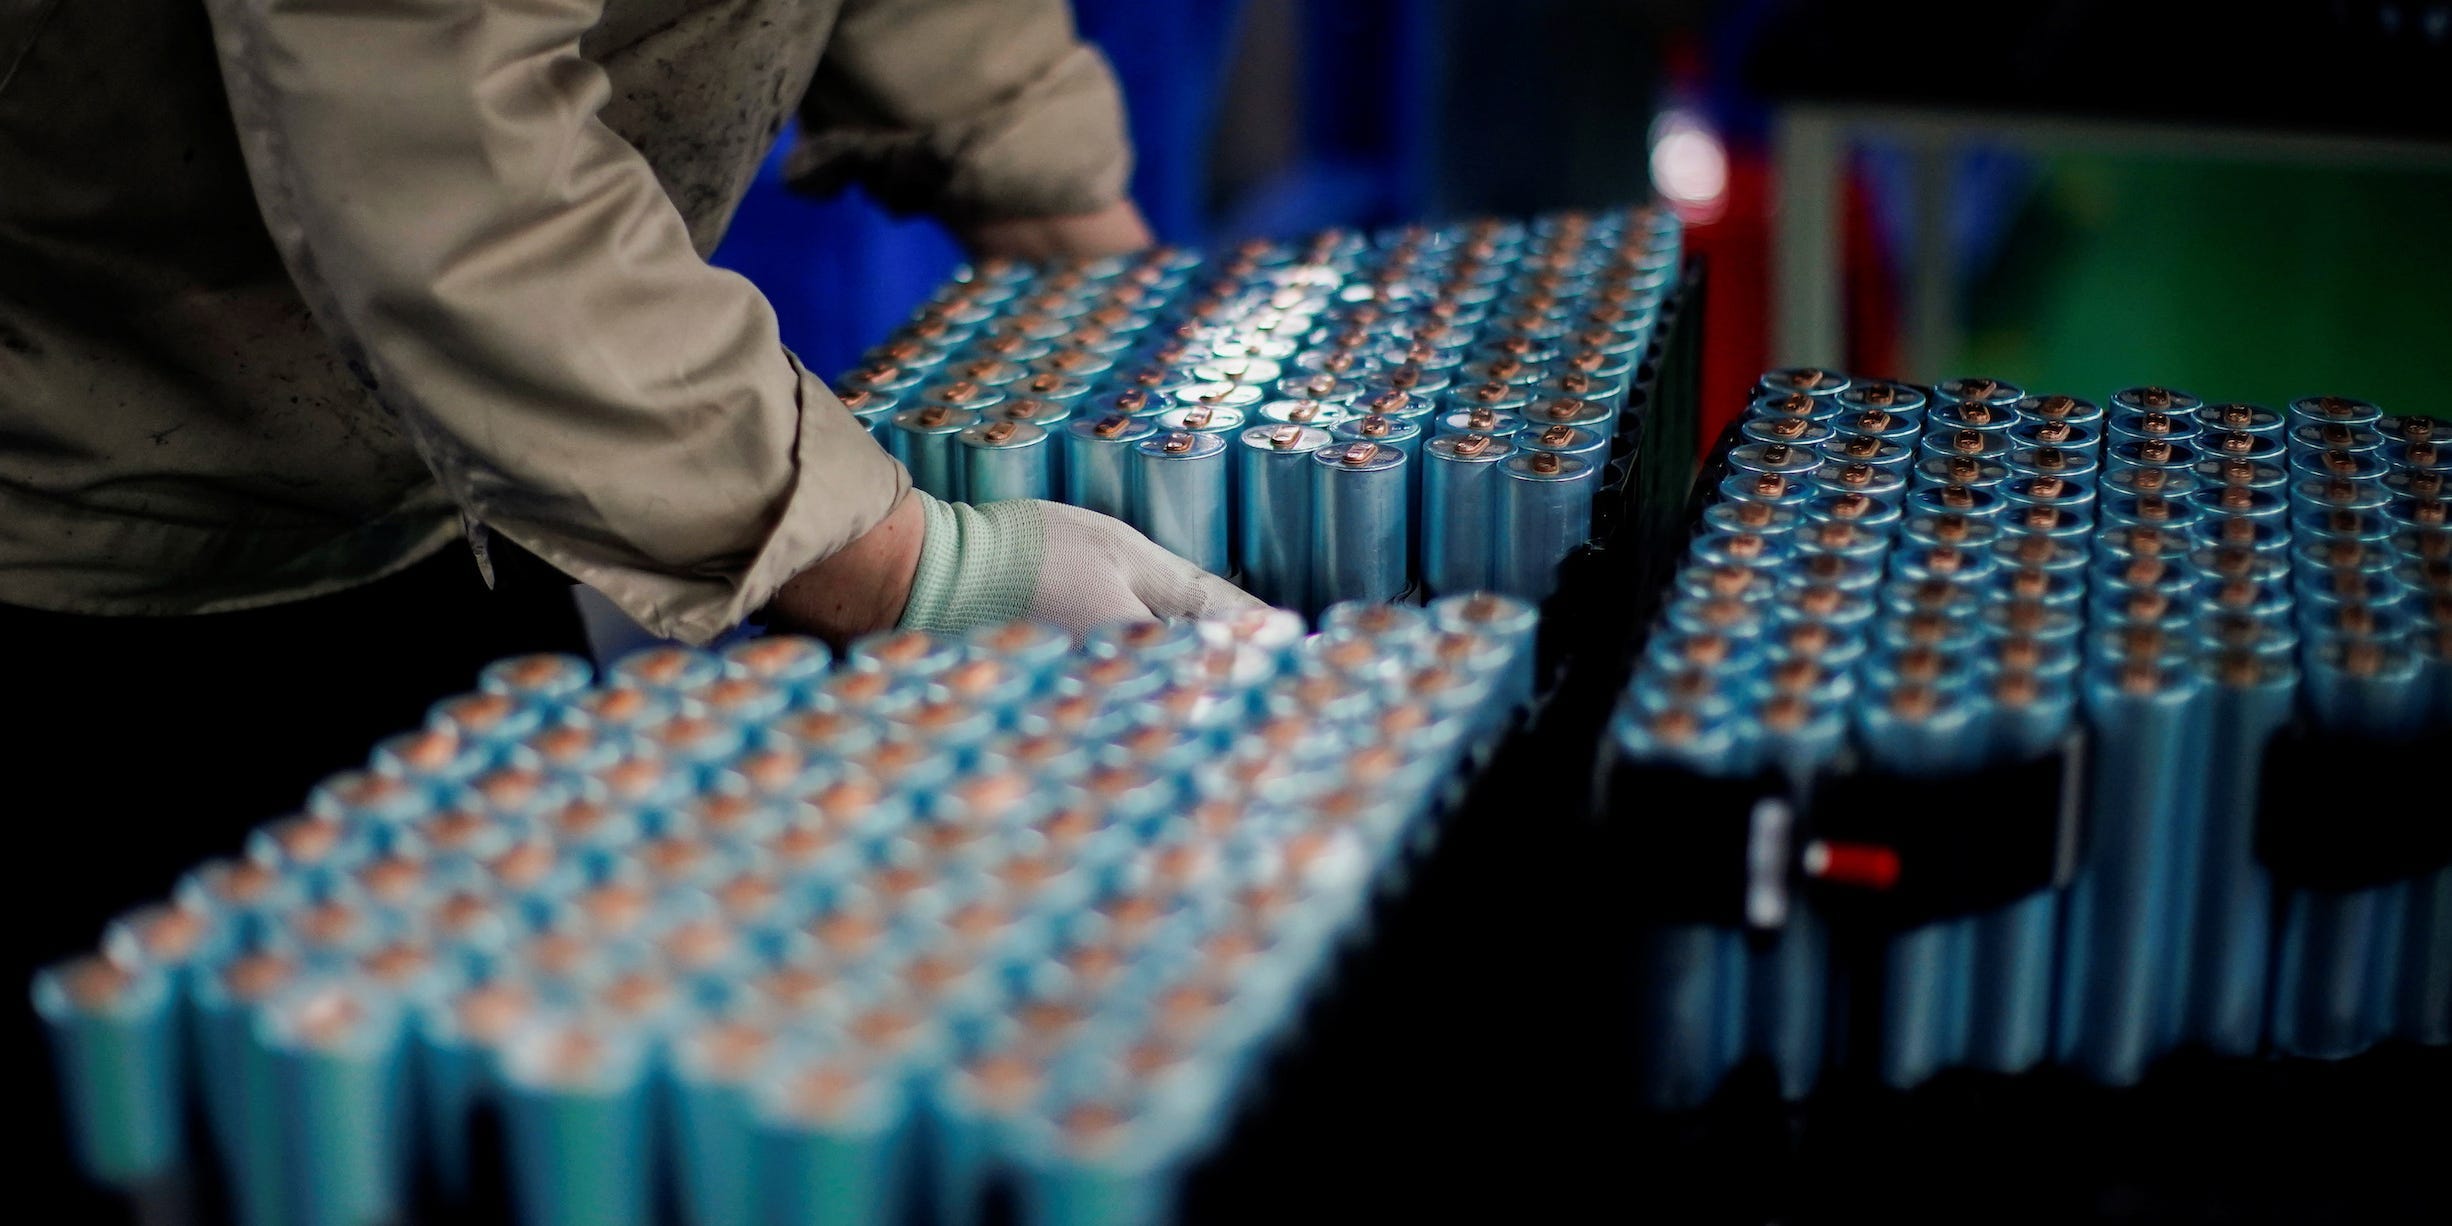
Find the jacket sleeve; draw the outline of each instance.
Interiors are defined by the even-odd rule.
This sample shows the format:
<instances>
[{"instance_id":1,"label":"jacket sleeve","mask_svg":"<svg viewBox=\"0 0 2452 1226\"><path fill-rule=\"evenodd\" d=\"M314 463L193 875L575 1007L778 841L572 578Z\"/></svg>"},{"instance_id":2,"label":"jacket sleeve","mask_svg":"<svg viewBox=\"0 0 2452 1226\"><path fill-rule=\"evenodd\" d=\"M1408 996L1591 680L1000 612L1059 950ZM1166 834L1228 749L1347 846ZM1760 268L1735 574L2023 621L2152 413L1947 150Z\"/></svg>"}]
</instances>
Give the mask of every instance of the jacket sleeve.
<instances>
[{"instance_id":1,"label":"jacket sleeve","mask_svg":"<svg viewBox=\"0 0 2452 1226\"><path fill-rule=\"evenodd\" d=\"M603 71L580 55L579 40L600 18L601 0L208 0L219 56L258 202L279 250L321 324L416 441L424 458L470 520L504 534L606 595L653 632L703 642L765 603L784 581L881 522L909 487L906 474L781 344L773 311L747 280L705 264L645 159L597 118L611 90Z\"/></svg>"},{"instance_id":2,"label":"jacket sleeve","mask_svg":"<svg viewBox=\"0 0 2452 1226\"><path fill-rule=\"evenodd\" d=\"M1077 38L1068 0L847 0L801 109L801 137L787 161L787 177L799 190L828 195L855 181L897 212L927 212L951 221L1057 216L1092 211L1122 197L1133 162L1121 97L1109 66L1099 52Z\"/></svg>"}]
</instances>

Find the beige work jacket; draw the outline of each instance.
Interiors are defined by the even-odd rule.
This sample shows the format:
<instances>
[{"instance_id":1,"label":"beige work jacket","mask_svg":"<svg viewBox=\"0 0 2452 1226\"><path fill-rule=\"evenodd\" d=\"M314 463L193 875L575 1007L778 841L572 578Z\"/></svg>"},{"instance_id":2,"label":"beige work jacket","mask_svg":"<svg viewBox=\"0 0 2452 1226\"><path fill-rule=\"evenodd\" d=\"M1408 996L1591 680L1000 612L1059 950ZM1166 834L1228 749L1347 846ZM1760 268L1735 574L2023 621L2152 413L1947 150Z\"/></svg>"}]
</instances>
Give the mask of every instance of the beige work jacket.
<instances>
[{"instance_id":1,"label":"beige work jacket","mask_svg":"<svg viewBox=\"0 0 2452 1226\"><path fill-rule=\"evenodd\" d=\"M858 181L895 207L967 219L1083 212L1118 198L1130 160L1113 78L1056 0L0 0L0 602L71 612L160 616L246 608L339 589L409 566L471 523L508 537L606 594L653 631L703 641L764 603L785 579L878 523L907 491L908 477L780 343L773 311L747 280L705 263L786 116L800 113L795 178L820 190Z\"/></svg>"}]
</instances>

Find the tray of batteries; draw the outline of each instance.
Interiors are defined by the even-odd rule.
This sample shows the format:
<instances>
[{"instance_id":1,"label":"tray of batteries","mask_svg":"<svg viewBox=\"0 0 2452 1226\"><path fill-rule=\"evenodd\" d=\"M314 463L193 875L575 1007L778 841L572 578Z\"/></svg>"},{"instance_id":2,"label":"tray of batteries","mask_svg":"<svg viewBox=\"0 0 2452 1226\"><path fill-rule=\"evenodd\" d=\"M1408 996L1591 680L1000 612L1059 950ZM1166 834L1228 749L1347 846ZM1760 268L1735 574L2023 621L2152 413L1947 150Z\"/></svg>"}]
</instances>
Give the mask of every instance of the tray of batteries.
<instances>
[{"instance_id":1,"label":"tray of batteries","mask_svg":"<svg viewBox=\"0 0 2452 1226\"><path fill-rule=\"evenodd\" d=\"M2452 425L2337 396L2304 397L2280 411L2149 386L2116 392L2105 406L1975 378L1917 387L1809 369L1767 374L1719 453L1692 543L1607 732L1604 814L1635 845L1664 905L1641 936L1641 1068L1652 1102L1678 1108L1702 1101L1741 1063L1766 1062L1791 1098L1840 1065L1905 1088L1952 1067L2015 1074L2050 1063L2104 1084L2131 1084L2164 1052L2345 1057L2385 1040L2452 1043L2452 829L2441 791L2343 804L2345 766L2452 749Z\"/></svg>"},{"instance_id":2,"label":"tray of batteries","mask_svg":"<svg viewBox=\"0 0 2452 1226\"><path fill-rule=\"evenodd\" d=\"M1047 627L1007 624L954 641L903 631L857 641L839 662L814 640L765 636L713 653L661 646L624 658L599 679L573 657L515 657L311 795L304 813L262 826L238 857L198 866L163 903L114 922L97 953L44 970L31 990L53 1046L76 1153L96 1180L140 1194L209 1163L242 1226L350 1226L483 1212L486 1188L532 1226L604 1226L678 1219L705 1224L977 1222L992 1201L1026 1223L1146 1222L1164 1217L1181 1172L1218 1140L1343 954L1367 937L1378 901L1431 842L1465 772L1529 696L1535 612L1521 601L1489 594L1329 608L1319 634L1279 609L1209 623L1117 626L1076 646Z\"/></svg>"},{"instance_id":3,"label":"tray of batteries","mask_svg":"<svg viewBox=\"0 0 2452 1226\"><path fill-rule=\"evenodd\" d=\"M1370 236L1334 229L1291 244L1256 240L1207 258L1171 248L1072 267L986 263L964 270L833 387L926 492L946 500L1054 499L1120 517L1166 547L1279 606L1312 613L1338 601L1495 590L1538 602L1556 589L1560 560L1593 535L1597 491L1624 478L1642 404L1634 389L1681 267L1681 228L1666 210L1644 208L1404 228Z\"/></svg>"}]
</instances>

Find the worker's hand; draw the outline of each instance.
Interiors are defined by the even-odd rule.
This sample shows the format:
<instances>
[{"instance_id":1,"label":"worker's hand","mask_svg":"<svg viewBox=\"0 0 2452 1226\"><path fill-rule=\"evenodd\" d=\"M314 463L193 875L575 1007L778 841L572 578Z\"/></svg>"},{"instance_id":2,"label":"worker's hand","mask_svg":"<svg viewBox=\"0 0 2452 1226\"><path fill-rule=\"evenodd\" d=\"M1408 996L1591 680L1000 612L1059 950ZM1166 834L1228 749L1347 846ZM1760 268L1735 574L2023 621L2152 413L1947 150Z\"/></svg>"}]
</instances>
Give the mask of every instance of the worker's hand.
<instances>
[{"instance_id":1,"label":"worker's hand","mask_svg":"<svg viewBox=\"0 0 2452 1226\"><path fill-rule=\"evenodd\" d=\"M1152 245L1155 239L1136 206L1127 198L1093 212L1053 217L1007 219L972 223L958 228L958 236L973 258L1001 257L1036 262L1060 259L1090 259L1138 251Z\"/></svg>"},{"instance_id":2,"label":"worker's hand","mask_svg":"<svg viewBox=\"0 0 2452 1226\"><path fill-rule=\"evenodd\" d=\"M1162 548L1123 522L1085 509L1032 499L973 505L940 502L915 492L926 518L925 542L899 625L947 634L1024 618L1056 625L1078 639L1094 626L1113 622L1207 617L1262 604L1228 583Z\"/></svg>"}]
</instances>

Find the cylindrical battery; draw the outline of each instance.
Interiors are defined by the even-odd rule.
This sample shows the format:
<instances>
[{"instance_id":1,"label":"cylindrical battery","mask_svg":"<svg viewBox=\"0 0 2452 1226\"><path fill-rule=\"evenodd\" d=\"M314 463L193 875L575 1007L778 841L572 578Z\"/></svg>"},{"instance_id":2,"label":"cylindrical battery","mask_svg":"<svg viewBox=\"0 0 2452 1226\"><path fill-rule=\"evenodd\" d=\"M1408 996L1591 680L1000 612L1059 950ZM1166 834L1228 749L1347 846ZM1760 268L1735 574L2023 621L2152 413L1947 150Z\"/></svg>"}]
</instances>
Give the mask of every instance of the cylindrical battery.
<instances>
[{"instance_id":1,"label":"cylindrical battery","mask_svg":"<svg viewBox=\"0 0 2452 1226\"><path fill-rule=\"evenodd\" d=\"M284 1159L289 1220L300 1226L330 1226L398 1220L407 1212L407 1135L410 1125L401 1012L396 1001L358 985L328 983L300 987L257 1018L254 1051L278 1100L277 1128Z\"/></svg>"},{"instance_id":2,"label":"cylindrical battery","mask_svg":"<svg viewBox=\"0 0 2452 1226\"><path fill-rule=\"evenodd\" d=\"M1160 431L1219 435L1229 437L1239 434L1248 422L1245 409L1226 406L1201 404L1171 409L1156 415L1155 421Z\"/></svg>"},{"instance_id":3,"label":"cylindrical battery","mask_svg":"<svg viewBox=\"0 0 2452 1226\"><path fill-rule=\"evenodd\" d=\"M1332 445L1327 430L1290 423L1249 427L1238 437L1238 556L1246 587L1262 600L1284 608L1308 609L1314 508L1313 454Z\"/></svg>"},{"instance_id":4,"label":"cylindrical battery","mask_svg":"<svg viewBox=\"0 0 2452 1226\"><path fill-rule=\"evenodd\" d=\"M1555 425L1567 425L1585 428L1605 437L1614 432L1616 416L1603 402L1590 399L1569 397L1554 397L1526 405L1520 412L1527 424L1527 429L1536 430ZM1829 432L1825 427L1819 433L1819 437L1827 437ZM1800 441L1776 439L1766 441Z\"/></svg>"},{"instance_id":5,"label":"cylindrical battery","mask_svg":"<svg viewBox=\"0 0 2452 1226\"><path fill-rule=\"evenodd\" d=\"M1519 415L1483 408L1476 408L1442 414L1437 420L1437 434L1451 434L1469 432L1493 435L1503 439L1510 438L1523 430L1525 424Z\"/></svg>"},{"instance_id":6,"label":"cylindrical battery","mask_svg":"<svg viewBox=\"0 0 2452 1226\"><path fill-rule=\"evenodd\" d=\"M1606 464L1611 446L1610 439L1606 434L1580 426L1553 424L1519 432L1510 439L1519 450L1530 452L1548 452L1577 458L1597 468Z\"/></svg>"},{"instance_id":7,"label":"cylindrical battery","mask_svg":"<svg viewBox=\"0 0 2452 1226\"><path fill-rule=\"evenodd\" d=\"M1881 1029L1877 1044L1879 1076L1893 1088L1910 1089L1965 1055L1973 947L1973 926L1959 920L1940 920L1891 934L1882 958ZM1901 776L1950 777L1979 767L1985 748L1981 738L1990 705L1982 694L1962 691L1943 698L1944 689L1928 683L1885 684L1876 678L1875 684L1887 692L1853 709L1859 737L1870 762Z\"/></svg>"},{"instance_id":8,"label":"cylindrical battery","mask_svg":"<svg viewBox=\"0 0 2452 1226\"><path fill-rule=\"evenodd\" d=\"M1818 397L1835 396L1845 391L1851 384L1849 377L1844 374L1820 368L1795 367L1777 370L1764 374L1757 385L1758 391L1770 393L1800 392Z\"/></svg>"},{"instance_id":9,"label":"cylindrical battery","mask_svg":"<svg viewBox=\"0 0 2452 1226\"><path fill-rule=\"evenodd\" d=\"M1339 423L1328 429L1335 444L1371 442L1396 448L1406 454L1407 509L1408 521L1417 535L1407 543L1409 573L1419 573L1419 528L1422 523L1422 455L1430 424L1427 420L1395 418L1372 414Z\"/></svg>"},{"instance_id":10,"label":"cylindrical battery","mask_svg":"<svg viewBox=\"0 0 2452 1226\"><path fill-rule=\"evenodd\" d=\"M935 403L898 411L892 416L887 449L908 468L914 487L945 501L960 501L964 496L956 435L979 421L978 413Z\"/></svg>"},{"instance_id":11,"label":"cylindrical battery","mask_svg":"<svg viewBox=\"0 0 2452 1226\"><path fill-rule=\"evenodd\" d=\"M176 1171L185 1151L183 1061L179 1007L169 975L157 968L131 968L97 956L46 969L34 978L33 1003L48 1030L77 1162L88 1177L112 1187L133 1189Z\"/></svg>"},{"instance_id":12,"label":"cylindrical battery","mask_svg":"<svg viewBox=\"0 0 2452 1226\"><path fill-rule=\"evenodd\" d=\"M957 436L961 450L964 501L980 503L1017 499L1048 499L1055 489L1048 459L1053 452L1047 432L1038 426L1001 420L967 427Z\"/></svg>"},{"instance_id":13,"label":"cylindrical battery","mask_svg":"<svg viewBox=\"0 0 2452 1226\"><path fill-rule=\"evenodd\" d=\"M1434 416L1440 407L1439 402L1430 396L1393 389L1381 389L1366 394L1350 404L1349 409L1357 416L1377 415L1419 422ZM1477 404L1477 408L1491 407Z\"/></svg>"},{"instance_id":14,"label":"cylindrical battery","mask_svg":"<svg viewBox=\"0 0 2452 1226\"><path fill-rule=\"evenodd\" d=\"M1050 437L1045 447L1045 465L1049 473L1050 497L1055 497L1065 490L1067 426L1074 416L1074 407L1078 400L1057 400L1034 396L1022 396L1006 400L986 415L986 422L1007 421L1039 427Z\"/></svg>"},{"instance_id":15,"label":"cylindrical battery","mask_svg":"<svg viewBox=\"0 0 2452 1226\"><path fill-rule=\"evenodd\" d=\"M1135 502L1129 520L1157 544L1217 575L1231 572L1231 478L1226 439L1218 435L1175 431L1142 440L1133 447Z\"/></svg>"},{"instance_id":16,"label":"cylindrical battery","mask_svg":"<svg viewBox=\"0 0 2452 1226\"><path fill-rule=\"evenodd\" d=\"M1986 377L1975 376L1947 379L1935 385L1934 390L1940 400L1946 402L1972 402L1998 406L2014 405L2026 396L2023 390L2006 382Z\"/></svg>"},{"instance_id":17,"label":"cylindrical battery","mask_svg":"<svg viewBox=\"0 0 2452 1226\"><path fill-rule=\"evenodd\" d=\"M919 406L938 405L960 412L980 414L990 410L1005 399L1004 392L973 379L958 377L951 381L924 388L917 395ZM1016 364L1011 373L1017 379L1024 372Z\"/></svg>"},{"instance_id":18,"label":"cylindrical battery","mask_svg":"<svg viewBox=\"0 0 2452 1226\"><path fill-rule=\"evenodd\" d=\"M1844 413L1859 414L1871 410L1919 421L1928 399L1923 392L1906 384L1875 380L1857 382L1837 394L1836 401Z\"/></svg>"},{"instance_id":19,"label":"cylindrical battery","mask_svg":"<svg viewBox=\"0 0 2452 1226\"><path fill-rule=\"evenodd\" d=\"M891 416L900 406L898 398L889 393L864 389L852 389L842 393L839 398L844 405L880 444L887 442L886 433Z\"/></svg>"},{"instance_id":20,"label":"cylindrical battery","mask_svg":"<svg viewBox=\"0 0 2452 1226\"><path fill-rule=\"evenodd\" d=\"M1272 400L1258 406L1258 415L1263 421L1327 428L1356 415L1349 406L1314 400Z\"/></svg>"},{"instance_id":21,"label":"cylindrical battery","mask_svg":"<svg viewBox=\"0 0 2452 1226\"><path fill-rule=\"evenodd\" d=\"M1962 429L1971 429L1995 432L2012 428L2021 423L2021 416L2013 404L1998 404L1979 401L1946 401L1926 411L1924 419L1926 431L1937 434Z\"/></svg>"},{"instance_id":22,"label":"cylindrical battery","mask_svg":"<svg viewBox=\"0 0 2452 1226\"><path fill-rule=\"evenodd\" d=\"M1451 594L1489 589L1496 578L1496 525L1499 488L1498 468L1515 450L1505 438L1475 433L1445 435L1431 440L1425 448L1422 574L1425 587L1433 594Z\"/></svg>"},{"instance_id":23,"label":"cylindrical battery","mask_svg":"<svg viewBox=\"0 0 2452 1226\"><path fill-rule=\"evenodd\" d=\"M2205 688L2198 678L2135 659L2094 671L2083 681L2086 708L2096 732L2088 843L2064 903L2062 976L2055 1026L2056 1057L2106 1085L2134 1085L2160 1049L2166 1011L2178 1006L2161 974L2171 918L2164 913L2178 829L2196 821L2202 805Z\"/></svg>"},{"instance_id":24,"label":"cylindrical battery","mask_svg":"<svg viewBox=\"0 0 2452 1226\"><path fill-rule=\"evenodd\" d=\"M905 366L890 359L870 364L844 374L829 384L841 395L867 391L899 399L914 399L918 394L916 390L929 369L918 366Z\"/></svg>"},{"instance_id":25,"label":"cylindrical battery","mask_svg":"<svg viewBox=\"0 0 2452 1226\"><path fill-rule=\"evenodd\" d=\"M1496 590L1537 604L1556 588L1559 565L1570 551L1591 537L1594 500L1599 481L1600 467L1577 457L1544 450L1512 456L1501 464L1502 485L1498 497L1493 585Z\"/></svg>"},{"instance_id":26,"label":"cylindrical battery","mask_svg":"<svg viewBox=\"0 0 2452 1226\"><path fill-rule=\"evenodd\" d=\"M1159 434L1151 421L1120 414L1108 414L1090 418L1076 417L1065 425L1064 502L1114 517L1128 519L1133 514L1137 465L1131 460L1134 446Z\"/></svg>"},{"instance_id":27,"label":"cylindrical battery","mask_svg":"<svg viewBox=\"0 0 2452 1226\"><path fill-rule=\"evenodd\" d=\"M530 1029L507 1046L502 1061L502 1102L519 1220L541 1226L644 1226L654 1218L651 1093L656 1079L647 1042L624 1030L559 1021Z\"/></svg>"},{"instance_id":28,"label":"cylindrical battery","mask_svg":"<svg viewBox=\"0 0 2452 1226\"><path fill-rule=\"evenodd\" d=\"M1366 440L1326 447L1313 454L1314 505L1310 601L1317 608L1348 600L1393 601L1407 590L1407 540L1410 535L1408 457L1401 449Z\"/></svg>"},{"instance_id":29,"label":"cylindrical battery","mask_svg":"<svg viewBox=\"0 0 2452 1226\"><path fill-rule=\"evenodd\" d=\"M2196 411L2197 420L2209 431L2244 433L2278 441L2285 430L2285 420L2282 414L2268 407L2250 403L2234 402L2202 405Z\"/></svg>"},{"instance_id":30,"label":"cylindrical battery","mask_svg":"<svg viewBox=\"0 0 2452 1226\"><path fill-rule=\"evenodd\" d=\"M2292 718L2298 676L2290 662L2241 652L2210 658L2201 667L2210 681L2208 792L2201 829L2188 833L2183 845L2196 893L2173 901L2180 908L2168 977L2180 995L2180 1007L2172 1012L2176 1044L2201 1044L2218 1055L2253 1056L2263 1037L2272 899L2265 868L2255 860L2254 837L2261 768L2268 741Z\"/></svg>"}]
</instances>

